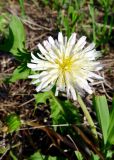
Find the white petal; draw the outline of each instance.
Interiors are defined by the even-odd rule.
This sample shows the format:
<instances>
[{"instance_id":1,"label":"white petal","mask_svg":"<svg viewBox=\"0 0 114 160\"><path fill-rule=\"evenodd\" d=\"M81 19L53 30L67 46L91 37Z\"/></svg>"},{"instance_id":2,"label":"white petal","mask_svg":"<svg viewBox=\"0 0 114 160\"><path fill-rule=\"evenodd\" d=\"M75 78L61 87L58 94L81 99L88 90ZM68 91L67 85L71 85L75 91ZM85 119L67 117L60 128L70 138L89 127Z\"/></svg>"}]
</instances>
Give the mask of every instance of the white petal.
<instances>
[{"instance_id":1,"label":"white petal","mask_svg":"<svg viewBox=\"0 0 114 160\"><path fill-rule=\"evenodd\" d=\"M75 44L76 40L76 33L72 33L72 34L69 39L68 42L68 46L71 45L73 46Z\"/></svg>"},{"instance_id":2,"label":"white petal","mask_svg":"<svg viewBox=\"0 0 114 160\"><path fill-rule=\"evenodd\" d=\"M54 76L51 78L52 77L48 78L50 77L47 78L46 76L45 80L44 78L40 85L36 88L37 93L38 92L47 87L50 82L54 83L53 82L53 80L54 82L57 77L57 75L56 75Z\"/></svg>"},{"instance_id":3,"label":"white petal","mask_svg":"<svg viewBox=\"0 0 114 160\"><path fill-rule=\"evenodd\" d=\"M64 44L62 32L59 32L58 35L58 42L63 45Z\"/></svg>"},{"instance_id":4,"label":"white petal","mask_svg":"<svg viewBox=\"0 0 114 160\"><path fill-rule=\"evenodd\" d=\"M34 74L36 75L31 75L27 77L29 78L33 78L34 79L39 78L39 74Z\"/></svg>"},{"instance_id":5,"label":"white petal","mask_svg":"<svg viewBox=\"0 0 114 160\"><path fill-rule=\"evenodd\" d=\"M42 89L43 93L44 92L51 90L54 85L54 83L50 83L45 89Z\"/></svg>"},{"instance_id":6,"label":"white petal","mask_svg":"<svg viewBox=\"0 0 114 160\"><path fill-rule=\"evenodd\" d=\"M38 79L36 80L31 82L31 84L35 84L40 82L40 80Z\"/></svg>"},{"instance_id":7,"label":"white petal","mask_svg":"<svg viewBox=\"0 0 114 160\"><path fill-rule=\"evenodd\" d=\"M59 91L59 87L56 87L55 96L58 96Z\"/></svg>"},{"instance_id":8,"label":"white petal","mask_svg":"<svg viewBox=\"0 0 114 160\"><path fill-rule=\"evenodd\" d=\"M64 45L66 48L67 44L67 37L65 35L64 40Z\"/></svg>"},{"instance_id":9,"label":"white petal","mask_svg":"<svg viewBox=\"0 0 114 160\"><path fill-rule=\"evenodd\" d=\"M48 75L48 72L44 71L39 74L31 75L27 77L32 78L33 78L33 79L42 77L43 76Z\"/></svg>"},{"instance_id":10,"label":"white petal","mask_svg":"<svg viewBox=\"0 0 114 160\"><path fill-rule=\"evenodd\" d=\"M74 88L71 86L70 88L71 94L73 98L73 100L77 100L76 92Z\"/></svg>"},{"instance_id":11,"label":"white petal","mask_svg":"<svg viewBox=\"0 0 114 160\"><path fill-rule=\"evenodd\" d=\"M27 63L27 67L33 69L37 67L37 64L29 63Z\"/></svg>"},{"instance_id":12,"label":"white petal","mask_svg":"<svg viewBox=\"0 0 114 160\"><path fill-rule=\"evenodd\" d=\"M79 51L85 46L86 42L86 37L84 36L82 36L78 41L74 48L74 51Z\"/></svg>"},{"instance_id":13,"label":"white petal","mask_svg":"<svg viewBox=\"0 0 114 160\"><path fill-rule=\"evenodd\" d=\"M37 45L42 54L45 55L47 52L43 46L39 43L38 45Z\"/></svg>"},{"instance_id":14,"label":"white petal","mask_svg":"<svg viewBox=\"0 0 114 160\"><path fill-rule=\"evenodd\" d=\"M35 60L37 60L35 61L40 60L35 56L33 55L35 54L31 53L31 57Z\"/></svg>"},{"instance_id":15,"label":"white petal","mask_svg":"<svg viewBox=\"0 0 114 160\"><path fill-rule=\"evenodd\" d=\"M91 88L88 83L87 80L86 80L81 77L77 76L77 82L80 87L81 88L82 88L87 92L90 94L92 94L92 92Z\"/></svg>"},{"instance_id":16,"label":"white petal","mask_svg":"<svg viewBox=\"0 0 114 160\"><path fill-rule=\"evenodd\" d=\"M41 59L45 60L47 59L40 54L38 52L37 54Z\"/></svg>"},{"instance_id":17,"label":"white petal","mask_svg":"<svg viewBox=\"0 0 114 160\"><path fill-rule=\"evenodd\" d=\"M48 51L50 51L51 47L50 43L46 40L42 42L44 43L43 44L47 50Z\"/></svg>"},{"instance_id":18,"label":"white petal","mask_svg":"<svg viewBox=\"0 0 114 160\"><path fill-rule=\"evenodd\" d=\"M67 45L67 47L65 53L65 57L68 57L72 52L73 46L75 45L76 39L76 33L73 33L69 39Z\"/></svg>"},{"instance_id":19,"label":"white petal","mask_svg":"<svg viewBox=\"0 0 114 160\"><path fill-rule=\"evenodd\" d=\"M92 72L89 72L89 77L95 78L96 79L103 80L103 77L100 76Z\"/></svg>"},{"instance_id":20,"label":"white petal","mask_svg":"<svg viewBox=\"0 0 114 160\"><path fill-rule=\"evenodd\" d=\"M83 52L87 52L91 50L95 47L95 43L91 43L90 45L83 50Z\"/></svg>"},{"instance_id":21,"label":"white petal","mask_svg":"<svg viewBox=\"0 0 114 160\"><path fill-rule=\"evenodd\" d=\"M48 38L49 42L52 46L56 44L55 43L54 39L50 36Z\"/></svg>"}]
</instances>

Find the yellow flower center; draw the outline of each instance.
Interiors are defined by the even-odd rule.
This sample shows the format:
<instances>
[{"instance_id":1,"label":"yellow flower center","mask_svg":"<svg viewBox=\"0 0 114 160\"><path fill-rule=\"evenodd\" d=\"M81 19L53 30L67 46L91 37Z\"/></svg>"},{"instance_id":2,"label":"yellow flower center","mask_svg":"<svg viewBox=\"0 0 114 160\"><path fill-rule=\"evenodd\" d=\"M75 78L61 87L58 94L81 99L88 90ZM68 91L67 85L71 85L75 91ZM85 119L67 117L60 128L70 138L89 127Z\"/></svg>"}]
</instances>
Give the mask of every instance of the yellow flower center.
<instances>
[{"instance_id":1,"label":"yellow flower center","mask_svg":"<svg viewBox=\"0 0 114 160\"><path fill-rule=\"evenodd\" d=\"M59 66L59 68L63 71L61 72L70 71L71 70L72 64L71 57L67 57L69 58L63 58L62 62L58 60L56 60L56 62Z\"/></svg>"}]
</instances>

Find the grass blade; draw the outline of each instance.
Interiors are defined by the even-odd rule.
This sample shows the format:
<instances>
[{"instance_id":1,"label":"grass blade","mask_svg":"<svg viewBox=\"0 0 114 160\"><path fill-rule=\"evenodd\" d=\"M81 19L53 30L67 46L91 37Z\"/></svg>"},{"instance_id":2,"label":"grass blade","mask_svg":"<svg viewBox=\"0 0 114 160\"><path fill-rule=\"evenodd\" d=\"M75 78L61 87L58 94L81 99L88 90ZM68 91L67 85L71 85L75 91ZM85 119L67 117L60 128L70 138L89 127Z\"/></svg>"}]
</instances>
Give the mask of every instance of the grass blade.
<instances>
[{"instance_id":1,"label":"grass blade","mask_svg":"<svg viewBox=\"0 0 114 160\"><path fill-rule=\"evenodd\" d=\"M114 99L113 97L112 107L112 111L110 117L110 121L108 131L108 141L109 143L114 145Z\"/></svg>"},{"instance_id":2,"label":"grass blade","mask_svg":"<svg viewBox=\"0 0 114 160\"><path fill-rule=\"evenodd\" d=\"M96 112L98 119L100 125L102 130L104 142L105 145L107 141L107 133L109 125L109 111L107 101L105 96L95 96L94 99L94 104L96 111Z\"/></svg>"}]
</instances>

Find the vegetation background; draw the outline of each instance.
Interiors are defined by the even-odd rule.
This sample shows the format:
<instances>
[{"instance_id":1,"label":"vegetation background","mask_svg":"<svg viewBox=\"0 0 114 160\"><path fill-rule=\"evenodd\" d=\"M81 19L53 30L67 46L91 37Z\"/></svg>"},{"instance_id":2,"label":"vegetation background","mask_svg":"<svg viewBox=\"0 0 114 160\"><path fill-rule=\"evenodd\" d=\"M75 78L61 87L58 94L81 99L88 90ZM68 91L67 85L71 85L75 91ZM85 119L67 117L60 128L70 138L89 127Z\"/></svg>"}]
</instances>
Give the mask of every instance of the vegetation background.
<instances>
[{"instance_id":1,"label":"vegetation background","mask_svg":"<svg viewBox=\"0 0 114 160\"><path fill-rule=\"evenodd\" d=\"M74 160L91 159L95 160L102 159L114 159L114 117L114 102L113 98L114 90L114 0L33 0L1 0L0 3L0 160L4 159L7 160L24 160L28 159L31 160L68 160L66 159ZM60 95L59 100L54 97L51 92L43 94L36 94L35 87L30 84L30 80L27 78L30 72L26 65L30 60L30 52L38 52L37 46L38 42L42 42L44 40L50 35L56 38L59 31L61 31L69 37L72 32L76 32L79 38L83 35L87 36L88 42L95 42L97 50L100 50L102 54L100 60L104 67L103 71L100 73L105 79L104 83L95 82L95 90L96 96L93 103L92 97L87 95L84 99L84 102L88 105L88 109L97 127L99 141L96 142L90 131L88 125L78 104L72 104ZM100 97L97 95L106 95ZM59 124L63 124L63 126L59 126Z\"/></svg>"}]
</instances>

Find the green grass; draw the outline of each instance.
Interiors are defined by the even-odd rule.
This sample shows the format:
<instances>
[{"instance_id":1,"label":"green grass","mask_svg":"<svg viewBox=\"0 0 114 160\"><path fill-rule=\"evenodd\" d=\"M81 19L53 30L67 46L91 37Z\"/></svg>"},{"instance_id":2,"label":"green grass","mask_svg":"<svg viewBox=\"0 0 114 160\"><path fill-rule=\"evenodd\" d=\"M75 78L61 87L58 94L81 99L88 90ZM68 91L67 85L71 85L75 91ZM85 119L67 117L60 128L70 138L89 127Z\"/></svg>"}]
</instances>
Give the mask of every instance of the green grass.
<instances>
[{"instance_id":1,"label":"green grass","mask_svg":"<svg viewBox=\"0 0 114 160\"><path fill-rule=\"evenodd\" d=\"M57 0L52 0L51 2L48 0L42 0L43 4L51 7L51 9L56 10L58 15L57 20L58 29L62 31L69 37L72 32L76 32L80 34L81 35L86 35L90 41L94 41L95 42L97 47L100 47L101 51L106 53L108 49L107 48L107 44L105 47L105 44L111 43L109 42L113 40L112 34L111 36L113 30L114 30L113 26L114 24L114 20L113 16L114 12L114 4L113 0L96 0L98 1L90 0L89 1L83 0L70 0L72 1L66 0L61 0L55 1Z\"/></svg>"}]
</instances>

